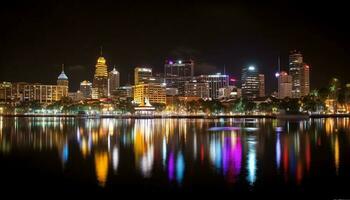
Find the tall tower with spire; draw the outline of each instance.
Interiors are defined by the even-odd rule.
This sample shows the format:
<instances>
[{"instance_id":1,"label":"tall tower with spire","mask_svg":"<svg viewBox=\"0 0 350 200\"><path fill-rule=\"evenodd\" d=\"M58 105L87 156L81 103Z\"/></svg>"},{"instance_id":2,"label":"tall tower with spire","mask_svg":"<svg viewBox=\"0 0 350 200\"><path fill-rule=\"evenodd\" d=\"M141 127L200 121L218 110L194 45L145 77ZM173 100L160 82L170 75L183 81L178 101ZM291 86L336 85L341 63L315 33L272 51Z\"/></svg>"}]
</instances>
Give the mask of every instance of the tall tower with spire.
<instances>
[{"instance_id":1,"label":"tall tower with spire","mask_svg":"<svg viewBox=\"0 0 350 200\"><path fill-rule=\"evenodd\" d=\"M57 85L62 86L67 86L68 88L69 84L69 81L67 76L64 71L64 64L62 64L62 71L60 75L58 77L57 81Z\"/></svg>"},{"instance_id":2,"label":"tall tower with spire","mask_svg":"<svg viewBox=\"0 0 350 200\"><path fill-rule=\"evenodd\" d=\"M116 70L115 66L114 66L113 70L109 72L108 78L109 82L109 89L108 94L111 95L116 92L120 85L120 75L118 71Z\"/></svg>"},{"instance_id":3,"label":"tall tower with spire","mask_svg":"<svg viewBox=\"0 0 350 200\"><path fill-rule=\"evenodd\" d=\"M97 63L95 66L95 72L93 82L93 87L96 91L98 98L108 97L108 75L106 61L104 57L102 55L102 46L101 48L100 57L98 58Z\"/></svg>"}]
</instances>

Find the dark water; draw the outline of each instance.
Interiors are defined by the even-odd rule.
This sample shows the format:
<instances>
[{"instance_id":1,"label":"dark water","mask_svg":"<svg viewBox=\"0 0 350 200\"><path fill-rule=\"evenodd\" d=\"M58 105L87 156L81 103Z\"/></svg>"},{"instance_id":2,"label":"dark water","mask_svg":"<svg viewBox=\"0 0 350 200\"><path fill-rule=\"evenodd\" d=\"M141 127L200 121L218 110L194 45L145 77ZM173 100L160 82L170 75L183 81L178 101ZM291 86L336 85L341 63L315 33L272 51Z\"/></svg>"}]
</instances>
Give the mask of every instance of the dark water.
<instances>
[{"instance_id":1,"label":"dark water","mask_svg":"<svg viewBox=\"0 0 350 200\"><path fill-rule=\"evenodd\" d=\"M77 120L73 118L0 118L0 173L1 191L25 191L32 195L33 190L48 191L54 194L68 193L83 194L99 193L140 195L147 194L228 194L235 196L265 195L277 197L304 196L319 196L327 198L350 198L350 120L346 118L311 119L306 121L280 121L272 119L245 120L241 119L149 119L131 120L103 119ZM232 127L224 129L212 127Z\"/></svg>"}]
</instances>

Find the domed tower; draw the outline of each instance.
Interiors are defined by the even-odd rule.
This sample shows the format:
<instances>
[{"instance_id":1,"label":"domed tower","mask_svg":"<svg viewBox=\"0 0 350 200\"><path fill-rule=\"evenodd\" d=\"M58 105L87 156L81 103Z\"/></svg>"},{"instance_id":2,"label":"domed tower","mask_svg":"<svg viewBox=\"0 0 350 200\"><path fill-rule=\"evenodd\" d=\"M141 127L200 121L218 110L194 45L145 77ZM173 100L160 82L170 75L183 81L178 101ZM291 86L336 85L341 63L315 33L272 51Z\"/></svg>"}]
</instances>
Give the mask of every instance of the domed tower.
<instances>
[{"instance_id":1,"label":"domed tower","mask_svg":"<svg viewBox=\"0 0 350 200\"><path fill-rule=\"evenodd\" d=\"M108 74L106 62L105 58L102 55L102 47L101 50L101 56L98 58L97 63L95 67L95 72L93 82L93 87L97 94L98 98L108 97Z\"/></svg>"},{"instance_id":2,"label":"domed tower","mask_svg":"<svg viewBox=\"0 0 350 200\"><path fill-rule=\"evenodd\" d=\"M58 77L57 81L57 85L63 86L67 86L68 88L69 84L69 81L67 76L64 71L64 64L62 64L62 71L60 75Z\"/></svg>"}]
</instances>

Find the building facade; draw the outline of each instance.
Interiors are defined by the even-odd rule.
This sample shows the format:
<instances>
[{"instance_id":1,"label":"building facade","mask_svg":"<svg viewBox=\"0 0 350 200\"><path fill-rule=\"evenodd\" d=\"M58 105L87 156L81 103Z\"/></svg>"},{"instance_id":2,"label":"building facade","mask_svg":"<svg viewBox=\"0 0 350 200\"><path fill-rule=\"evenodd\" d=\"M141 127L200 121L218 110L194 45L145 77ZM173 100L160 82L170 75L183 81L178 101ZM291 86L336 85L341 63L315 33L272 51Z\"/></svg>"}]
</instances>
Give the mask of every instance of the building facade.
<instances>
[{"instance_id":1,"label":"building facade","mask_svg":"<svg viewBox=\"0 0 350 200\"><path fill-rule=\"evenodd\" d=\"M115 69L115 66L112 71L109 72L108 80L109 82L108 87L109 85L108 90L109 97L111 95L114 95L117 91L120 86L120 76L119 72Z\"/></svg>"},{"instance_id":2,"label":"building facade","mask_svg":"<svg viewBox=\"0 0 350 200\"><path fill-rule=\"evenodd\" d=\"M203 99L208 99L209 97L209 83L205 82L198 82L195 80L194 80L190 82L186 82L184 86L185 88L184 92L184 96L189 97L199 97Z\"/></svg>"},{"instance_id":3,"label":"building facade","mask_svg":"<svg viewBox=\"0 0 350 200\"><path fill-rule=\"evenodd\" d=\"M193 77L194 75L194 62L191 60L184 60L186 61L179 60L175 62L175 61L168 60L165 62L164 69L164 73L165 77Z\"/></svg>"},{"instance_id":4,"label":"building facade","mask_svg":"<svg viewBox=\"0 0 350 200\"><path fill-rule=\"evenodd\" d=\"M265 89L265 78L264 74L259 74L259 97L264 97L266 96Z\"/></svg>"},{"instance_id":5,"label":"building facade","mask_svg":"<svg viewBox=\"0 0 350 200\"><path fill-rule=\"evenodd\" d=\"M151 104L154 103L158 103L165 104L166 102L166 89L165 85L161 84L147 83L143 84L139 84L134 86L134 101L135 103L141 105L142 107L144 103L146 98L148 99Z\"/></svg>"},{"instance_id":6,"label":"building facade","mask_svg":"<svg viewBox=\"0 0 350 200\"><path fill-rule=\"evenodd\" d=\"M248 66L250 67L244 67L242 70L241 82L242 84L242 97L245 98L249 99L253 99L260 96L260 82L258 70L257 68L253 66Z\"/></svg>"},{"instance_id":7,"label":"building facade","mask_svg":"<svg viewBox=\"0 0 350 200\"><path fill-rule=\"evenodd\" d=\"M0 83L0 102L4 102L7 103L12 101L13 100L12 97L13 99L12 92L12 83L8 82L4 82Z\"/></svg>"},{"instance_id":8,"label":"building facade","mask_svg":"<svg viewBox=\"0 0 350 200\"><path fill-rule=\"evenodd\" d=\"M14 100L19 102L26 101L37 101L40 103L46 104L53 103L53 102L61 100L62 97L67 97L68 95L68 88L67 86L55 85L45 85L34 83L35 84L29 83L25 83L22 82L18 83L13 83L12 86L12 95Z\"/></svg>"},{"instance_id":9,"label":"building facade","mask_svg":"<svg viewBox=\"0 0 350 200\"><path fill-rule=\"evenodd\" d=\"M292 50L289 56L289 70L290 74L292 77L292 97L295 98L300 98L300 97L308 95L310 91L309 72L309 66L304 63L302 54L299 52L294 50L293 52Z\"/></svg>"},{"instance_id":10,"label":"building facade","mask_svg":"<svg viewBox=\"0 0 350 200\"><path fill-rule=\"evenodd\" d=\"M120 98L133 98L133 93L134 89L133 86L129 85L126 85L124 86L119 87L118 91L117 89L117 96Z\"/></svg>"},{"instance_id":11,"label":"building facade","mask_svg":"<svg viewBox=\"0 0 350 200\"><path fill-rule=\"evenodd\" d=\"M180 95L185 95L185 83L190 81L193 79L194 73L194 62L191 60L183 60L185 61L179 60L175 61L169 60L167 60L164 65L164 74L165 82L167 86L167 88L174 88L178 89L179 96Z\"/></svg>"},{"instance_id":12,"label":"building facade","mask_svg":"<svg viewBox=\"0 0 350 200\"><path fill-rule=\"evenodd\" d=\"M218 99L219 97L219 89L225 87L229 85L229 76L227 75L223 75L220 73L216 73L218 74L210 75L202 75L197 77L197 81L200 82L204 83L208 83L209 87L209 98L214 99Z\"/></svg>"},{"instance_id":13,"label":"building facade","mask_svg":"<svg viewBox=\"0 0 350 200\"><path fill-rule=\"evenodd\" d=\"M308 65L304 63L301 69L301 73L300 80L301 84L300 88L301 92L301 96L305 96L309 95L310 91L310 83L309 72L310 70L309 65Z\"/></svg>"},{"instance_id":14,"label":"building facade","mask_svg":"<svg viewBox=\"0 0 350 200\"><path fill-rule=\"evenodd\" d=\"M108 75L106 62L105 58L101 56L101 57L98 58L97 63L95 66L95 72L93 81L94 95L93 97L96 98L100 98L107 97L108 95Z\"/></svg>"},{"instance_id":15,"label":"building facade","mask_svg":"<svg viewBox=\"0 0 350 200\"><path fill-rule=\"evenodd\" d=\"M86 80L85 80L81 82L80 85L80 92L81 92L83 97L86 98L91 98L92 96L92 83Z\"/></svg>"},{"instance_id":16,"label":"building facade","mask_svg":"<svg viewBox=\"0 0 350 200\"><path fill-rule=\"evenodd\" d=\"M219 97L220 101L222 99L236 99L240 97L241 96L241 92L240 89L235 86L231 85L229 85L225 87L219 89Z\"/></svg>"},{"instance_id":17,"label":"building facade","mask_svg":"<svg viewBox=\"0 0 350 200\"><path fill-rule=\"evenodd\" d=\"M292 80L292 76L288 75L287 72L283 71L280 71L278 75L278 97L279 99L283 99L287 97L291 98L292 96L292 84L293 84Z\"/></svg>"},{"instance_id":18,"label":"building facade","mask_svg":"<svg viewBox=\"0 0 350 200\"><path fill-rule=\"evenodd\" d=\"M140 67L136 67L134 70L134 84L136 85L141 84L145 84L151 82L152 76L152 69L150 68Z\"/></svg>"}]
</instances>

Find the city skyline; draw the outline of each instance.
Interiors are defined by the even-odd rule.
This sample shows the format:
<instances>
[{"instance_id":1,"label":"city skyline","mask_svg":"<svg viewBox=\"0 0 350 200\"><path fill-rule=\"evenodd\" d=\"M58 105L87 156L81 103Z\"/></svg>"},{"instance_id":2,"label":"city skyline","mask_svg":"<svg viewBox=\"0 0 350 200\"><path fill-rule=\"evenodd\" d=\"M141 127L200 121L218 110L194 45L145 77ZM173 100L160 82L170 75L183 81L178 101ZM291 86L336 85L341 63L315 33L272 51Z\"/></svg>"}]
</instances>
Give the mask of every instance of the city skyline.
<instances>
[{"instance_id":1,"label":"city skyline","mask_svg":"<svg viewBox=\"0 0 350 200\"><path fill-rule=\"evenodd\" d=\"M266 94L277 90L274 74L277 70L277 57L281 57L282 70L288 69L288 54L290 50L297 49L301 51L311 68L326 76L311 76L310 80L312 88L322 87L333 75L346 82L350 81L346 74L346 48L347 44L346 31L334 37L334 30L342 29L341 11L335 15L329 15L329 20L325 20L319 15L326 9L324 5L317 9L308 9L312 6L305 3L299 6L291 3L286 3L261 5L220 3L216 4L197 4L190 2L184 8L182 3L174 5L170 4L114 4L106 2L98 4L84 4L78 2L72 5L57 3L44 3L40 4L28 3L20 7L10 3L4 5L0 10L5 23L11 25L2 33L1 60L1 68L0 79L4 81L22 81L35 82L40 77L43 83L54 83L53 79L60 70L60 64L65 63L65 71L70 78L71 89L77 90L82 80L91 80L94 72L94 65L98 55L98 50L101 44L104 48L104 55L110 67L116 65L118 71L122 74L121 79L122 86L128 81L132 83L133 68L140 65L152 67L155 72L162 72L164 60L171 58L192 59L196 62L195 71L196 75L223 72L225 67L227 73L239 78L240 71L243 66L254 65L258 67L266 77ZM33 5L37 7L20 14L18 12ZM87 16L83 13L92 10L96 11L96 15ZM177 17L171 17L165 13L177 11ZM46 13L44 9L53 10L53 14ZM330 10L336 12L334 6L328 6ZM33 76L27 76L28 68ZM144 13L148 14L145 19L141 19ZM263 14L267 19L260 18ZM18 75L18 71L25 72ZM140 35L137 30L142 30ZM298 10L297 14L292 12Z\"/></svg>"},{"instance_id":2,"label":"city skyline","mask_svg":"<svg viewBox=\"0 0 350 200\"><path fill-rule=\"evenodd\" d=\"M231 197L236 199L259 198L273 198L314 199L318 197L333 199L350 199L348 184L350 167L350 72L348 65L350 41L348 27L348 3L292 0L278 1L194 1L190 0L144 1L118 1L102 0L91 2L79 0L61 1L40 0L32 1L2 1L0 8L0 123L0 180L2 196L15 198L23 194L26 198L51 197L67 198L75 195L80 198L96 196L131 197L174 198Z\"/></svg>"}]
</instances>

